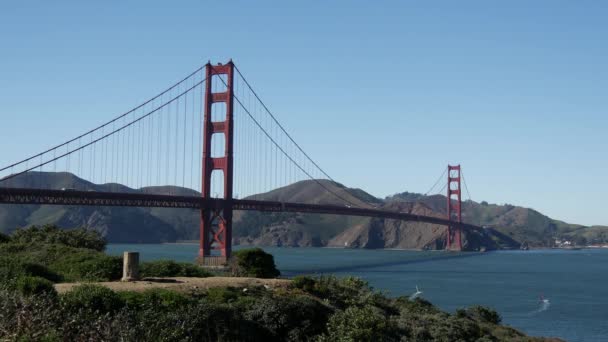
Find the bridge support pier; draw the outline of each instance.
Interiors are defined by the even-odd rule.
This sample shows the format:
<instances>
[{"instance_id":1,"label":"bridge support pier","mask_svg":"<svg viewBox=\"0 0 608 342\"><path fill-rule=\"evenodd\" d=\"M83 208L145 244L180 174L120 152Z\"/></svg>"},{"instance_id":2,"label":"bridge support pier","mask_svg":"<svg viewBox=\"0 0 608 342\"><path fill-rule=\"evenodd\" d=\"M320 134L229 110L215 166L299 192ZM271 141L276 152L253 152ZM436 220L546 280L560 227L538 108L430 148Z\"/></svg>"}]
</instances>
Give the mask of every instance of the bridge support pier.
<instances>
[{"instance_id":1,"label":"bridge support pier","mask_svg":"<svg viewBox=\"0 0 608 342\"><path fill-rule=\"evenodd\" d=\"M202 197L211 198L211 180L213 171L220 171L223 175L223 200L214 208L202 208L200 215L200 236L199 261L202 265L217 266L222 260L224 264L230 256L232 247L233 191L233 133L234 129L233 108L233 93L234 65L232 61L224 65L214 65L207 63L206 69L203 133L202 178ZM211 146L212 138L215 134L223 135L225 148L223 156L216 157L212 156ZM225 103L226 113L224 121L212 121L212 106L216 103ZM222 86L226 82L226 89L222 92L215 92L213 87L213 77L220 77L223 81L219 80L215 83ZM219 255L212 255L212 250L219 250Z\"/></svg>"},{"instance_id":2,"label":"bridge support pier","mask_svg":"<svg viewBox=\"0 0 608 342\"><path fill-rule=\"evenodd\" d=\"M448 165L447 207L447 219L451 221L462 222L461 193L461 165L454 166ZM450 250L454 249L458 251L462 251L461 231L461 227L448 225L446 244L446 250ZM454 248L451 247L455 244Z\"/></svg>"}]
</instances>

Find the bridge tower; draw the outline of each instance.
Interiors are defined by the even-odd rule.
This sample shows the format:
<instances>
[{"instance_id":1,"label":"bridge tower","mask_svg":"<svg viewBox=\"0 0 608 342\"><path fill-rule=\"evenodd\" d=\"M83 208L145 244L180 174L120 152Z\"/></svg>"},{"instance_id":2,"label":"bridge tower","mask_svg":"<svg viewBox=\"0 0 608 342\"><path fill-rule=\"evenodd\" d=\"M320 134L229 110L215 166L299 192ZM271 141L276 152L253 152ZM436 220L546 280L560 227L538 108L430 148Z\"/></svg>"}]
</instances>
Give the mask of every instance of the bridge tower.
<instances>
[{"instance_id":1,"label":"bridge tower","mask_svg":"<svg viewBox=\"0 0 608 342\"><path fill-rule=\"evenodd\" d=\"M447 206L447 219L451 221L462 222L461 181L461 166L459 165L453 166L448 164ZM461 252L462 249L461 234L461 227L459 226L453 227L448 225L446 250L451 249L453 243L456 243L456 249Z\"/></svg>"},{"instance_id":2,"label":"bridge tower","mask_svg":"<svg viewBox=\"0 0 608 342\"><path fill-rule=\"evenodd\" d=\"M232 224L233 214L232 210L233 188L233 133L234 129L233 106L233 93L234 65L232 61L224 65L213 65L209 62L206 66L206 73L204 107L202 169L202 197L211 198L211 180L213 171L220 171L223 176L223 200L216 208L201 208L200 219L200 235L199 262L204 265L211 266L219 266L224 264L231 254L232 241ZM216 135L223 135L225 148L223 156L212 157L211 147L212 137ZM224 103L226 110L224 121L212 121L212 106L217 103ZM212 88L214 76L222 78L226 82L225 92L216 92ZM220 255L211 256L212 250L220 250Z\"/></svg>"}]
</instances>

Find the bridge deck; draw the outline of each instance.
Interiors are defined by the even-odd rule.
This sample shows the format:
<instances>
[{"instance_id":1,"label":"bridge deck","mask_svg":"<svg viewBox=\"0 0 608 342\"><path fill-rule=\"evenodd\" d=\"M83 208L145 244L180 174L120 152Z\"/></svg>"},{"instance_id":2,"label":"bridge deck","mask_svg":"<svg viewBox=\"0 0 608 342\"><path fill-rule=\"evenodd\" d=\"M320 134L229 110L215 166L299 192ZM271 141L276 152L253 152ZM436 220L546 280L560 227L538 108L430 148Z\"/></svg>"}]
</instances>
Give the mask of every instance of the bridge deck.
<instances>
[{"instance_id":1,"label":"bridge deck","mask_svg":"<svg viewBox=\"0 0 608 342\"><path fill-rule=\"evenodd\" d=\"M140 193L123 193L88 191L38 189L24 188L0 188L0 204L26 204L49 205L96 206L116 206L147 207L181 208L200 209L204 208L215 209L221 209L227 200L214 198L205 198L194 196L178 196ZM420 222L478 230L483 228L478 226L446 220L441 218L377 209L358 208L346 206L314 204L290 203L285 202L238 199L232 199L232 206L234 210L244 210L274 212L292 212L371 217Z\"/></svg>"}]
</instances>

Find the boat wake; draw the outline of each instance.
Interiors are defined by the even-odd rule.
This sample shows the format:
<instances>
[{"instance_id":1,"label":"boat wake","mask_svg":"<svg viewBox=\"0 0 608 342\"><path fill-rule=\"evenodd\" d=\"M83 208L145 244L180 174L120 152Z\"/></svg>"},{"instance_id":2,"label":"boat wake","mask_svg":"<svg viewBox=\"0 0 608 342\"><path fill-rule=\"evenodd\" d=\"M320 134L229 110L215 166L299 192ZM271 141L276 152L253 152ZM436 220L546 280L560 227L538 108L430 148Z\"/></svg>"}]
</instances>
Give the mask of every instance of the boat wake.
<instances>
[{"instance_id":1,"label":"boat wake","mask_svg":"<svg viewBox=\"0 0 608 342\"><path fill-rule=\"evenodd\" d=\"M543 299L539 304L539 308L536 310L539 312L547 311L550 306L550 301L547 299Z\"/></svg>"},{"instance_id":2,"label":"boat wake","mask_svg":"<svg viewBox=\"0 0 608 342\"><path fill-rule=\"evenodd\" d=\"M531 317L533 315L535 315L548 310L551 304L549 300L550 299L544 298L541 294L538 304L538 308L530 313Z\"/></svg>"}]
</instances>

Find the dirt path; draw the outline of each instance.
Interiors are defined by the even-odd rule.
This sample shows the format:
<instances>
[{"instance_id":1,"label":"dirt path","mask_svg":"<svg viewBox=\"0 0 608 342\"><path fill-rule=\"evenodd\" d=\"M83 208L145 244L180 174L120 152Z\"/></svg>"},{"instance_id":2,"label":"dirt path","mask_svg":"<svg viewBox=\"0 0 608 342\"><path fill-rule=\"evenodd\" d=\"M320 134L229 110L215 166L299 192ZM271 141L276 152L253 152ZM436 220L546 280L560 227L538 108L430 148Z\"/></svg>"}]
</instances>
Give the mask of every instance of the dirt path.
<instances>
[{"instance_id":1,"label":"dirt path","mask_svg":"<svg viewBox=\"0 0 608 342\"><path fill-rule=\"evenodd\" d=\"M216 287L232 287L243 288L255 286L266 286L270 288L285 288L289 285L291 281L287 279L263 279L257 278L223 277L194 278L184 277L176 277L174 278L147 278L140 281L128 282L106 282L92 283L107 287L115 291L142 291L153 288L162 288L185 292L189 292L203 290ZM62 283L55 285L55 289L60 293L68 292L74 287L84 283Z\"/></svg>"}]
</instances>

